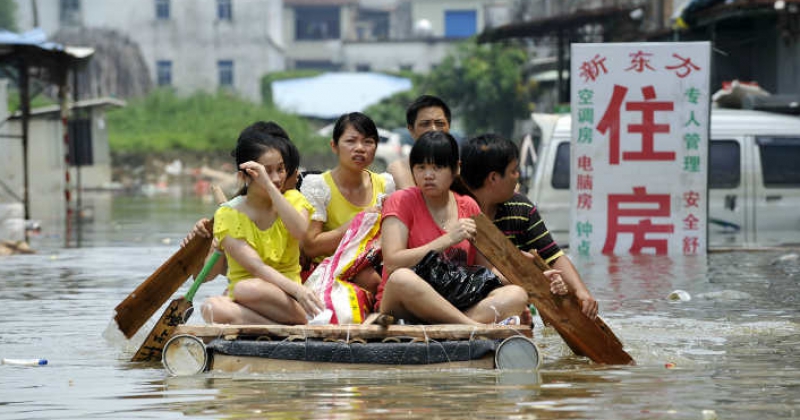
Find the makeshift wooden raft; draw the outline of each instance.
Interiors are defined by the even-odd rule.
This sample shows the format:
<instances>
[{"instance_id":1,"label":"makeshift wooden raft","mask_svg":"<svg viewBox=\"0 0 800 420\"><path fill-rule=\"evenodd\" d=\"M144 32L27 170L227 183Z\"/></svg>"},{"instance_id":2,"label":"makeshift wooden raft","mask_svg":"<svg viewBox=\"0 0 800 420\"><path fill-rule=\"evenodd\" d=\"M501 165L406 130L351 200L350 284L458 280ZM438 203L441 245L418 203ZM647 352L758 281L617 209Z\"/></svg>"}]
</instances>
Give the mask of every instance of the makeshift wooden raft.
<instances>
[{"instance_id":1,"label":"makeshift wooden raft","mask_svg":"<svg viewBox=\"0 0 800 420\"><path fill-rule=\"evenodd\" d=\"M312 326L248 325L212 325L180 325L164 351L164 365L170 373L178 375L192 374L208 370L235 372L272 372L276 371L348 368L385 368L389 366L407 368L429 368L434 367L495 369L498 365L498 357L501 351L516 362L515 368L524 367L536 368L541 361L541 355L531 339L530 327L516 326L414 325L334 325ZM186 353L198 360L186 362Z\"/></svg>"}]
</instances>

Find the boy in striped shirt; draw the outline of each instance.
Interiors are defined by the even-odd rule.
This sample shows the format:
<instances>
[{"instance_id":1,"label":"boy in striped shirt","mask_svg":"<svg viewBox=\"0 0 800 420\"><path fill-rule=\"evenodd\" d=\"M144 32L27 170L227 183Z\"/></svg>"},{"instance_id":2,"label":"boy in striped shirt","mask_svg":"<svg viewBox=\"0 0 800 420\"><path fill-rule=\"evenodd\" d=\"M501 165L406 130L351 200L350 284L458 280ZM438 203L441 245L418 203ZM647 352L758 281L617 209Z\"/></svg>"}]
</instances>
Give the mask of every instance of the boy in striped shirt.
<instances>
[{"instance_id":1,"label":"boy in striped shirt","mask_svg":"<svg viewBox=\"0 0 800 420\"><path fill-rule=\"evenodd\" d=\"M534 204L525 196L516 192L516 188L519 177L519 152L517 146L511 141L492 134L485 134L471 139L461 146L461 176L475 197L483 213L493 220L497 227L522 251L535 250L553 268L561 271L561 276L568 286L574 292L581 303L583 313L593 320L597 316L598 304L586 287L573 264L555 242L547 229Z\"/></svg>"}]
</instances>

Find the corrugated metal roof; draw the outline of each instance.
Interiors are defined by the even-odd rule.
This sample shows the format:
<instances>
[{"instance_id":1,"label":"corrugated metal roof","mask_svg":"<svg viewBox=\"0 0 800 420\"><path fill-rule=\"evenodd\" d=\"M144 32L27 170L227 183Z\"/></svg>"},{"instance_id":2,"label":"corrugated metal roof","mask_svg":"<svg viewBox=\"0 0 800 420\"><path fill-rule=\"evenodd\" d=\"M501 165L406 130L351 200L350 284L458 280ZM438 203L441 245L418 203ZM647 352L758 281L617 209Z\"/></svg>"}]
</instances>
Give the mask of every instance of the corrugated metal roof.
<instances>
[{"instance_id":1,"label":"corrugated metal roof","mask_svg":"<svg viewBox=\"0 0 800 420\"><path fill-rule=\"evenodd\" d=\"M366 108L393 94L411 89L412 84L409 79L377 73L350 73L343 72L339 73L327 73L314 77L283 80L272 82L273 102L282 110L304 116L328 119L338 118L341 114L349 112L362 111Z\"/></svg>"},{"instance_id":2,"label":"corrugated metal roof","mask_svg":"<svg viewBox=\"0 0 800 420\"><path fill-rule=\"evenodd\" d=\"M76 102L69 102L68 107L70 109L103 108L116 108L123 107L127 105L126 101L120 99L108 97L104 97L100 98L95 98L80 100ZM58 105L48 105L46 106L31 109L30 114L32 116L39 116L49 114L60 113L62 108ZM16 111L11 117L11 119L17 119L21 117L21 111Z\"/></svg>"},{"instance_id":3,"label":"corrugated metal roof","mask_svg":"<svg viewBox=\"0 0 800 420\"><path fill-rule=\"evenodd\" d=\"M47 40L46 34L38 27L27 32L20 34L0 29L0 60L16 55L23 55L31 61L30 65L39 66L60 66L66 61L70 62L79 61L89 58L94 52L93 48L81 47L67 47Z\"/></svg>"},{"instance_id":4,"label":"corrugated metal roof","mask_svg":"<svg viewBox=\"0 0 800 420\"><path fill-rule=\"evenodd\" d=\"M73 58L80 59L85 58L93 54L94 49L86 47L76 47L64 46L54 42L48 41L45 32L39 28L35 28L20 35L0 28L0 56L9 48L7 47L18 46L30 46L45 50L59 52L63 53Z\"/></svg>"}]
</instances>

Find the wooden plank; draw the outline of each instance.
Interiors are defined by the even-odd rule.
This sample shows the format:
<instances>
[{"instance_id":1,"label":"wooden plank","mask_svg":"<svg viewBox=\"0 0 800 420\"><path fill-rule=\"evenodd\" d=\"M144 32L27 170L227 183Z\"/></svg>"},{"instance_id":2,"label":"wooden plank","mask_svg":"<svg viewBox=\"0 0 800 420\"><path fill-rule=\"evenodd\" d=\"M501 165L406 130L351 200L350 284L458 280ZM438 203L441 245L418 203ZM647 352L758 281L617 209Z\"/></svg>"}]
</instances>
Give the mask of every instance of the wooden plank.
<instances>
[{"instance_id":1,"label":"wooden plank","mask_svg":"<svg viewBox=\"0 0 800 420\"><path fill-rule=\"evenodd\" d=\"M538 264L523 255L503 233L483 213L473 217L477 225L477 233L474 244L487 259L511 282L524 288L528 293L530 302L534 304L543 318L548 320L565 341L576 354L583 355L598 363L613 364L631 364L635 363L629 354L623 350L622 344L607 325L598 317L593 321L582 313L580 303L573 293L563 296L551 294L548 280L542 272L549 268L539 256Z\"/></svg>"},{"instance_id":2,"label":"wooden plank","mask_svg":"<svg viewBox=\"0 0 800 420\"><path fill-rule=\"evenodd\" d=\"M180 287L188 278L200 270L210 247L212 239L197 235L177 251L115 308L116 313L115 319L121 332L128 338L132 337L139 329ZM213 219L205 226L210 232L213 227Z\"/></svg>"},{"instance_id":3,"label":"wooden plank","mask_svg":"<svg viewBox=\"0 0 800 420\"><path fill-rule=\"evenodd\" d=\"M480 337L491 339L502 339L516 335L532 336L531 330L523 326L476 326L440 324L436 325L390 325L386 327L378 325L327 325L297 326L271 325L239 325L212 324L208 325L180 325L173 334L190 334L205 340L223 337L270 337L282 339L288 337L302 337L315 339L343 340L348 341L357 340L379 340L390 337L407 338L421 340L468 340Z\"/></svg>"},{"instance_id":4,"label":"wooden plank","mask_svg":"<svg viewBox=\"0 0 800 420\"><path fill-rule=\"evenodd\" d=\"M175 328L184 323L187 316L193 308L193 302L181 297L172 301L153 328L148 336L131 359L132 362L149 361L156 361L161 360L163 348L166 343L171 337Z\"/></svg>"},{"instance_id":5,"label":"wooden plank","mask_svg":"<svg viewBox=\"0 0 800 420\"><path fill-rule=\"evenodd\" d=\"M151 331L134 356L131 361L146 361L161 360L164 347L166 343L171 337L176 327L186 322L193 312L193 299L200 285L205 281L207 276L221 256L221 251L215 251L209 258L200 273L196 276L193 284L187 292L185 296L173 300L153 327Z\"/></svg>"}]
</instances>

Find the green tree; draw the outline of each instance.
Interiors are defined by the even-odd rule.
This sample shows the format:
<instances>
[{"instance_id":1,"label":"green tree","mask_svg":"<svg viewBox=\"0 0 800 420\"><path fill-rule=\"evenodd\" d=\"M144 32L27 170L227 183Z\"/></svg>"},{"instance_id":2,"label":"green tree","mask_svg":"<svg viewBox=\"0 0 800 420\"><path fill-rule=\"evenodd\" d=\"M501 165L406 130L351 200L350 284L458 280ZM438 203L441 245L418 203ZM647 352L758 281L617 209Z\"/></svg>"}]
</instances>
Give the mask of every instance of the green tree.
<instances>
[{"instance_id":1,"label":"green tree","mask_svg":"<svg viewBox=\"0 0 800 420\"><path fill-rule=\"evenodd\" d=\"M535 85L525 79L523 68L528 58L525 49L509 44L478 44L473 41L461 44L434 69L426 79L422 91L439 96L447 101L454 113L463 123L466 134L470 136L482 132L493 132L510 137L513 133L515 120L529 117L530 101Z\"/></svg>"},{"instance_id":2,"label":"green tree","mask_svg":"<svg viewBox=\"0 0 800 420\"><path fill-rule=\"evenodd\" d=\"M406 108L419 94L415 87L410 90L397 93L366 109L364 113L372 118L377 126L388 129L392 129L402 127L406 127Z\"/></svg>"},{"instance_id":3,"label":"green tree","mask_svg":"<svg viewBox=\"0 0 800 420\"><path fill-rule=\"evenodd\" d=\"M17 31L15 16L17 6L14 0L0 0L0 28L13 32Z\"/></svg>"},{"instance_id":4,"label":"green tree","mask_svg":"<svg viewBox=\"0 0 800 420\"><path fill-rule=\"evenodd\" d=\"M424 76L407 71L403 71L396 73L386 73L394 76L407 78L411 80L413 86L410 90L397 93L365 109L363 112L371 117L378 127L382 127L388 129L392 129L402 127L406 127L407 123L405 118L407 106L417 97L422 93L418 87L424 84Z\"/></svg>"}]
</instances>

